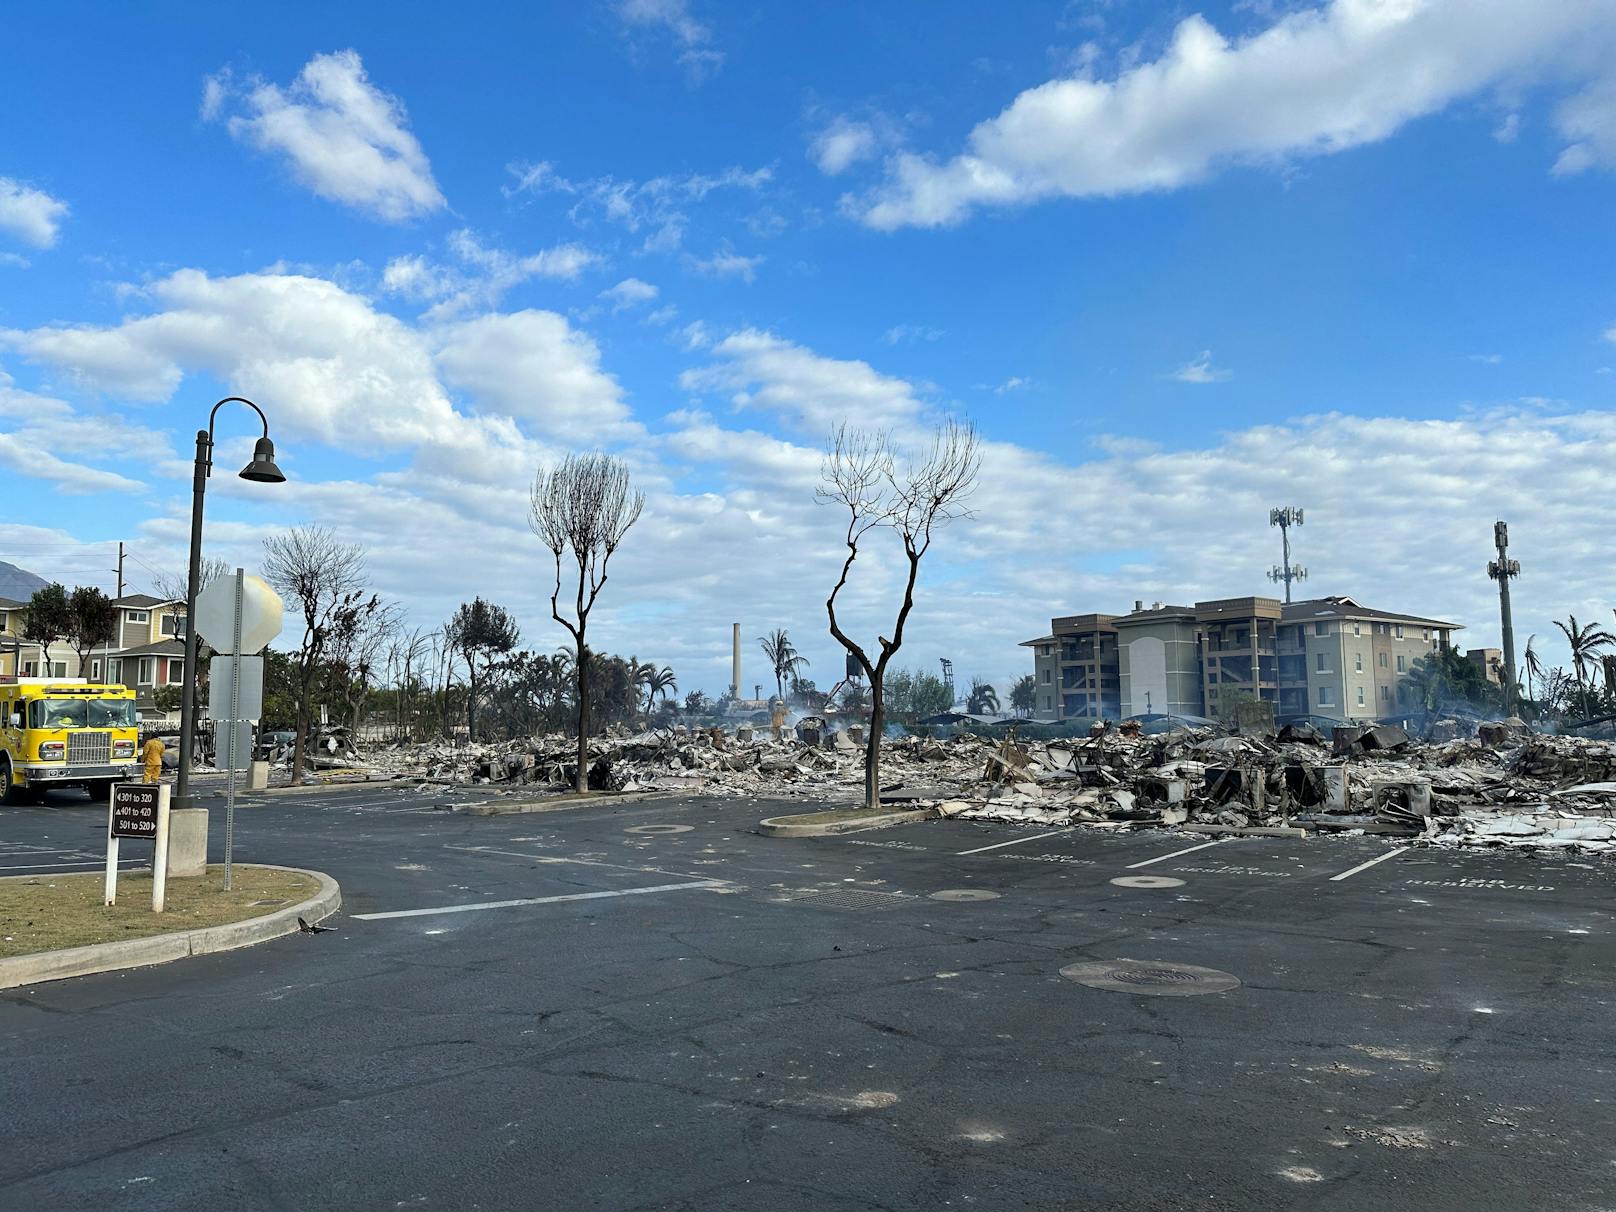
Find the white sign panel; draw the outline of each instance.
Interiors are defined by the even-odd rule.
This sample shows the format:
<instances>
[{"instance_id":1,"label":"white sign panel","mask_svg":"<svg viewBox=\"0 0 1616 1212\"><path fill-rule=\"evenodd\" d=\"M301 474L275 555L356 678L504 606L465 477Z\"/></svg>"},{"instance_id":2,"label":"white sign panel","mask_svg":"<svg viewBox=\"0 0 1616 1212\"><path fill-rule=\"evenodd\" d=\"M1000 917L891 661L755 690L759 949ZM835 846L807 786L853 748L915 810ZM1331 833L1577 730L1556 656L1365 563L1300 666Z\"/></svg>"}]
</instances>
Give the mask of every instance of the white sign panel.
<instances>
[{"instance_id":1,"label":"white sign panel","mask_svg":"<svg viewBox=\"0 0 1616 1212\"><path fill-rule=\"evenodd\" d=\"M283 623L283 604L278 595L260 576L247 575L242 578L241 623L241 653L256 653L280 633ZM220 576L202 590L197 599L195 625L198 635L216 651L227 653L237 651L233 639L236 614L236 576Z\"/></svg>"}]
</instances>

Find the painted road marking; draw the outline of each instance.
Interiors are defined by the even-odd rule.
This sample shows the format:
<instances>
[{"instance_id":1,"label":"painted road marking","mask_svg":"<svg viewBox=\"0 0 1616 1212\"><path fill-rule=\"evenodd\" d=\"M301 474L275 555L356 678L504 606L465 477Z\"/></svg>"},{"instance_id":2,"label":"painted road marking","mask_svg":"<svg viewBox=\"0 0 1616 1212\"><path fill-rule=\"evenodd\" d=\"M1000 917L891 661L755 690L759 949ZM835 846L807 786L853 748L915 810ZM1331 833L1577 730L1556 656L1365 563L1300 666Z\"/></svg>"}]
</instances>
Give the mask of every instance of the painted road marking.
<instances>
[{"instance_id":1,"label":"painted road marking","mask_svg":"<svg viewBox=\"0 0 1616 1212\"><path fill-rule=\"evenodd\" d=\"M1220 845L1230 839L1218 839L1214 841L1201 844L1128 865L1125 869L1130 870L1151 865L1210 847Z\"/></svg>"},{"instance_id":2,"label":"painted road marking","mask_svg":"<svg viewBox=\"0 0 1616 1212\"><path fill-rule=\"evenodd\" d=\"M609 890L534 898L528 898L430 908L351 915L356 919L366 921L424 916L620 897L652 894L691 889L713 889L727 886L727 881L702 881L694 883L673 884L631 889Z\"/></svg>"},{"instance_id":3,"label":"painted road marking","mask_svg":"<svg viewBox=\"0 0 1616 1212\"><path fill-rule=\"evenodd\" d=\"M977 854L996 849L1035 840L1045 839L1074 831L1075 827L1069 827L1042 834L1029 835L1012 839L967 851L957 852L957 856L965 856Z\"/></svg>"},{"instance_id":4,"label":"painted road marking","mask_svg":"<svg viewBox=\"0 0 1616 1212\"><path fill-rule=\"evenodd\" d=\"M78 868L97 869L105 867L105 860L93 861L70 861L25 865L0 865L0 870L13 871ZM138 858L120 860L119 866L122 867L144 863L149 865L149 861Z\"/></svg>"},{"instance_id":5,"label":"painted road marking","mask_svg":"<svg viewBox=\"0 0 1616 1212\"><path fill-rule=\"evenodd\" d=\"M1379 863L1391 858L1408 850L1407 846L1396 848L1329 878L1331 882L1343 880Z\"/></svg>"}]
</instances>

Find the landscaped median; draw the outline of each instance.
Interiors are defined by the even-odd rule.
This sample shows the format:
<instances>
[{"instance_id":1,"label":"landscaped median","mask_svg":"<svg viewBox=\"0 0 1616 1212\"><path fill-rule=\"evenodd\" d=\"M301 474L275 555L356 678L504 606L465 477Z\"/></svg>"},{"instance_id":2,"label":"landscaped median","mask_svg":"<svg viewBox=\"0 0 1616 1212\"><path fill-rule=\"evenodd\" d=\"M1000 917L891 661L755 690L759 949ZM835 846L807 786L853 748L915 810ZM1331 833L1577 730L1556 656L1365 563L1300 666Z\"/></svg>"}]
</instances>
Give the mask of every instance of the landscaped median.
<instances>
[{"instance_id":1,"label":"landscaped median","mask_svg":"<svg viewBox=\"0 0 1616 1212\"><path fill-rule=\"evenodd\" d=\"M103 904L104 872L0 878L0 990L93 973L150 965L246 946L299 931L298 918L314 924L335 912L341 903L340 887L324 873L276 866L238 863L233 866L232 890L224 891L221 867L210 866L203 877L167 880L165 913L153 913L150 872L123 872L118 877L116 906Z\"/></svg>"},{"instance_id":2,"label":"landscaped median","mask_svg":"<svg viewBox=\"0 0 1616 1212\"><path fill-rule=\"evenodd\" d=\"M787 837L806 837L846 833L929 819L940 815L938 808L895 810L885 808L877 810L862 808L842 809L773 817L759 823L758 832L766 836Z\"/></svg>"}]
</instances>

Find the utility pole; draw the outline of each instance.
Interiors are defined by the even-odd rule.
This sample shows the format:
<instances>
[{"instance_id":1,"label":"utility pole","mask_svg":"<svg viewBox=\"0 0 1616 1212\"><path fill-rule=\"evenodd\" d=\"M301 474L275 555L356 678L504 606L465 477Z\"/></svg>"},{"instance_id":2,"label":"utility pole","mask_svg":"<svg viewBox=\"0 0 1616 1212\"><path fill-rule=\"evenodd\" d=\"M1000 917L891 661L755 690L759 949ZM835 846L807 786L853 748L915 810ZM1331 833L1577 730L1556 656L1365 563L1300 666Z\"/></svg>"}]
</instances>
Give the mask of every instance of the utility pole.
<instances>
[{"instance_id":1,"label":"utility pole","mask_svg":"<svg viewBox=\"0 0 1616 1212\"><path fill-rule=\"evenodd\" d=\"M116 584L116 600L124 598L125 589L124 573L125 555L125 544L120 541L118 545L117 565L115 571L117 579Z\"/></svg>"},{"instance_id":2,"label":"utility pole","mask_svg":"<svg viewBox=\"0 0 1616 1212\"><path fill-rule=\"evenodd\" d=\"M947 658L940 658L944 684L949 697L950 708L955 704L955 689L953 671L953 662Z\"/></svg>"},{"instance_id":3,"label":"utility pole","mask_svg":"<svg viewBox=\"0 0 1616 1212\"><path fill-rule=\"evenodd\" d=\"M1292 564L1289 536L1289 530L1292 525L1301 526L1305 520L1303 508L1287 506L1270 510L1270 525L1279 527L1282 532L1283 564L1274 566L1268 573L1268 578L1275 583L1283 583L1285 588L1285 603L1290 604L1292 600L1291 588L1293 581L1306 580L1307 569Z\"/></svg>"},{"instance_id":4,"label":"utility pole","mask_svg":"<svg viewBox=\"0 0 1616 1212\"><path fill-rule=\"evenodd\" d=\"M1488 564L1488 576L1499 583L1501 626L1506 680L1506 695L1509 702L1514 703L1517 683L1509 579L1520 574L1520 562L1507 557L1508 537L1507 524L1501 520L1495 523L1494 534L1498 558Z\"/></svg>"}]
</instances>

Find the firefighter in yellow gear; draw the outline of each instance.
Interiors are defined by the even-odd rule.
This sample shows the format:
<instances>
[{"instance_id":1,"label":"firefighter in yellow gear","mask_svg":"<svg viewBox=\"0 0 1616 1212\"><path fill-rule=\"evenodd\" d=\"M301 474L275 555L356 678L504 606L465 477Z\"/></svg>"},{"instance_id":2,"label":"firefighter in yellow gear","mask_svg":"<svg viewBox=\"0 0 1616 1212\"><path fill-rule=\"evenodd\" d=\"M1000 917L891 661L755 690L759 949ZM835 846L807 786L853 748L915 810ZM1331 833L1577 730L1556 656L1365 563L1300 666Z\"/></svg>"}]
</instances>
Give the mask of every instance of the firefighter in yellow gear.
<instances>
[{"instance_id":1,"label":"firefighter in yellow gear","mask_svg":"<svg viewBox=\"0 0 1616 1212\"><path fill-rule=\"evenodd\" d=\"M144 773L144 782L149 784L160 783L162 768L162 760L165 749L163 742L154 735L150 735L144 744L141 751Z\"/></svg>"}]
</instances>

